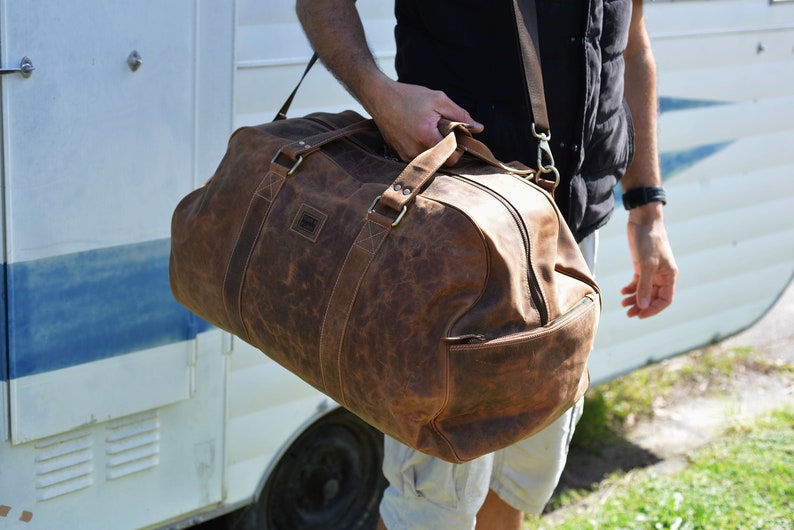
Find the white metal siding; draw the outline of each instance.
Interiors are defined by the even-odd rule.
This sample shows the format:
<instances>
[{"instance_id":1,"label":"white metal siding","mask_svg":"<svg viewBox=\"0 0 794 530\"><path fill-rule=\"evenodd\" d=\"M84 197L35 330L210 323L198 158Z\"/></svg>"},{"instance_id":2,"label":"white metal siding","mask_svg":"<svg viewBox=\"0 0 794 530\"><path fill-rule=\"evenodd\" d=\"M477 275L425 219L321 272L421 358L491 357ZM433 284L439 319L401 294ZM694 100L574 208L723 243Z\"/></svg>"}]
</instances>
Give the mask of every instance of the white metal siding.
<instances>
[{"instance_id":1,"label":"white metal siding","mask_svg":"<svg viewBox=\"0 0 794 530\"><path fill-rule=\"evenodd\" d=\"M13 65L28 54L37 68L27 80L16 74L2 77L2 146L0 164L4 190L4 254L8 341L1 354L3 424L11 427L0 442L0 503L11 510L1 518L3 528L141 528L191 513L222 501L226 375L222 333L216 331L201 333L198 339L124 349L147 333L118 329L151 307L136 304L152 293L134 291L123 303L100 292L118 277L129 278L166 262L170 215L179 198L204 180L221 156L232 128L233 8L228 3L193 0L136 3L89 0L77 3L0 1L0 65ZM43 272L21 287L11 276L17 266ZM99 255L101 275L82 269L84 255ZM143 66L133 73L125 61L134 48L143 56ZM168 297L166 269L159 268L160 287L158 300ZM35 319L17 309L30 303L30 292L36 295ZM96 358L50 337L55 336L93 350ZM33 344L46 344L46 353L29 362ZM87 290L90 295L96 306L79 303ZM164 243L151 260L152 241ZM157 332L158 321L144 330Z\"/></svg>"}]
</instances>

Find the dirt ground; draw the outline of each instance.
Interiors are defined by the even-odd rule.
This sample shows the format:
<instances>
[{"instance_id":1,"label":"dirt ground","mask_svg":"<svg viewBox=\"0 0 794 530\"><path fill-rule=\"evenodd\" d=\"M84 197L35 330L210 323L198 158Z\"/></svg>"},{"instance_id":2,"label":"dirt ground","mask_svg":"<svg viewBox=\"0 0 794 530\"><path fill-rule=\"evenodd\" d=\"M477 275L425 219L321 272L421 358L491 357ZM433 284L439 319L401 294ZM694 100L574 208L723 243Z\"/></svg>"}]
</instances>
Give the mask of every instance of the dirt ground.
<instances>
[{"instance_id":1,"label":"dirt ground","mask_svg":"<svg viewBox=\"0 0 794 530\"><path fill-rule=\"evenodd\" d=\"M639 422L630 428L623 438L610 446L599 457L572 450L557 492L567 489L588 489L612 473L653 466L657 472L671 472L684 467L688 453L715 440L729 428L777 408L794 405L794 381L790 373L762 368L771 364L794 364L794 284L792 284L768 313L751 328L719 344L718 348L752 347L755 352L753 358L763 358L766 363L748 363L738 366L731 378L677 389L672 397L655 404L653 418ZM682 361L682 357L664 361L673 365Z\"/></svg>"}]
</instances>

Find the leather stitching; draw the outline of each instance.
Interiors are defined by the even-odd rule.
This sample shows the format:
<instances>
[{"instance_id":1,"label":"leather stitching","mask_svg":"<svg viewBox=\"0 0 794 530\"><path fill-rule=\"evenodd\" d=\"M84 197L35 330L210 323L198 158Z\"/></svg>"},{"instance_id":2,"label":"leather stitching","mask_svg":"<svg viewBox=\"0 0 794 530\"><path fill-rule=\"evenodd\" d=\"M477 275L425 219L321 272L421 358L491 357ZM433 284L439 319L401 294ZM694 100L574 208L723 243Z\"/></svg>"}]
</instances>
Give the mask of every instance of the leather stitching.
<instances>
[{"instance_id":1,"label":"leather stitching","mask_svg":"<svg viewBox=\"0 0 794 530\"><path fill-rule=\"evenodd\" d=\"M354 244L357 247L370 254L374 254L377 248L376 243L377 245L378 238L382 236L386 229L377 223L368 220L363 228Z\"/></svg>"},{"instance_id":2,"label":"leather stitching","mask_svg":"<svg viewBox=\"0 0 794 530\"><path fill-rule=\"evenodd\" d=\"M278 187L284 179L284 177L271 170L266 175L262 182L256 190L255 195L256 195L266 200L271 201L274 195L274 190L278 189Z\"/></svg>"}]
</instances>

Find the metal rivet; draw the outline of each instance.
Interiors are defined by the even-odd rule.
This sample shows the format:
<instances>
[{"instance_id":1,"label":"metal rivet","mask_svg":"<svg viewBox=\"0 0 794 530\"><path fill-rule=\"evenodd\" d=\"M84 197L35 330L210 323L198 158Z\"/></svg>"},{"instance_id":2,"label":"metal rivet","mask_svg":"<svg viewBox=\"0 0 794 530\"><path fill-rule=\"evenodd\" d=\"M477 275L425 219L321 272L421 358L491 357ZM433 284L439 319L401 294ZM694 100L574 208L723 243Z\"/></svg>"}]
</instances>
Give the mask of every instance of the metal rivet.
<instances>
[{"instance_id":1,"label":"metal rivet","mask_svg":"<svg viewBox=\"0 0 794 530\"><path fill-rule=\"evenodd\" d=\"M407 188L403 190L403 195L407 196L411 194L411 189L409 188Z\"/></svg>"},{"instance_id":2,"label":"metal rivet","mask_svg":"<svg viewBox=\"0 0 794 530\"><path fill-rule=\"evenodd\" d=\"M143 63L142 58L140 54L137 50L133 50L127 57L127 63L130 70L134 72L138 70Z\"/></svg>"},{"instance_id":3,"label":"metal rivet","mask_svg":"<svg viewBox=\"0 0 794 530\"><path fill-rule=\"evenodd\" d=\"M393 188L396 191L398 191L402 189L402 186L399 184L395 184Z\"/></svg>"}]
</instances>

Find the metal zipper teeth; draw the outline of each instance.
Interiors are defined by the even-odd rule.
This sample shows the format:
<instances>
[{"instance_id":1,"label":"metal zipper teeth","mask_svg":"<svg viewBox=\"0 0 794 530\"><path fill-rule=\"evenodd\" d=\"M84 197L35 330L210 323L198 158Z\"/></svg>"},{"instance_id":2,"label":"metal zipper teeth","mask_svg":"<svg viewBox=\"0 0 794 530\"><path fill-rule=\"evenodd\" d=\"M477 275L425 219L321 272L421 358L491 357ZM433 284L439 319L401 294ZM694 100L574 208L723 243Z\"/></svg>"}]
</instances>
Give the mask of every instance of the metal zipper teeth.
<instances>
[{"instance_id":1,"label":"metal zipper teeth","mask_svg":"<svg viewBox=\"0 0 794 530\"><path fill-rule=\"evenodd\" d=\"M445 173L449 176L456 179L461 180L489 194L500 202L511 215L521 234L523 240L527 264L529 264L531 259L530 250L530 242L528 232L524 223L519 213L511 203L507 199L497 192L473 180L460 175ZM541 326L545 326L548 322L548 311L540 289L531 272L531 268L527 266L527 278L530 295L540 315Z\"/></svg>"}]
</instances>

